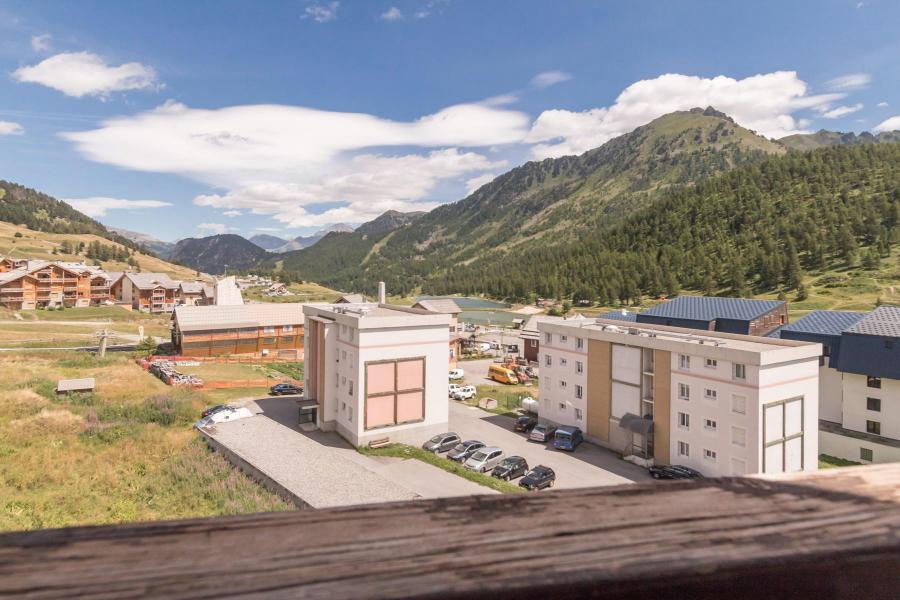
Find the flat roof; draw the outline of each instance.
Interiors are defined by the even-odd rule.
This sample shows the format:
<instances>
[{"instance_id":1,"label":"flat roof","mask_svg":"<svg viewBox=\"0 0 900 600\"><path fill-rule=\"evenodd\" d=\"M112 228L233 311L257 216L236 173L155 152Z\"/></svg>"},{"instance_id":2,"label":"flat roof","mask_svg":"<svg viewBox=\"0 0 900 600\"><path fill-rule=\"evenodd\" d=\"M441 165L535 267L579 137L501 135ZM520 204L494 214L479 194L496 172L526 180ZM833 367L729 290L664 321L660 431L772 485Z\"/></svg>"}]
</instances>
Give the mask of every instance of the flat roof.
<instances>
[{"instance_id":1,"label":"flat roof","mask_svg":"<svg viewBox=\"0 0 900 600\"><path fill-rule=\"evenodd\" d=\"M303 303L258 303L240 305L176 306L173 318L176 322L179 330L184 331L288 325L298 325L303 323Z\"/></svg>"},{"instance_id":2,"label":"flat roof","mask_svg":"<svg viewBox=\"0 0 900 600\"><path fill-rule=\"evenodd\" d=\"M396 327L431 325L450 325L450 315L445 313L437 313L412 307L373 303L336 303L334 304L305 304L303 310L304 314L310 317L321 317L348 323L360 328Z\"/></svg>"},{"instance_id":3,"label":"flat roof","mask_svg":"<svg viewBox=\"0 0 900 600\"><path fill-rule=\"evenodd\" d=\"M669 300L643 311L640 315L704 321L710 321L718 319L725 319L749 321L757 318L787 303L783 301L699 296L680 296L674 299Z\"/></svg>"}]
</instances>

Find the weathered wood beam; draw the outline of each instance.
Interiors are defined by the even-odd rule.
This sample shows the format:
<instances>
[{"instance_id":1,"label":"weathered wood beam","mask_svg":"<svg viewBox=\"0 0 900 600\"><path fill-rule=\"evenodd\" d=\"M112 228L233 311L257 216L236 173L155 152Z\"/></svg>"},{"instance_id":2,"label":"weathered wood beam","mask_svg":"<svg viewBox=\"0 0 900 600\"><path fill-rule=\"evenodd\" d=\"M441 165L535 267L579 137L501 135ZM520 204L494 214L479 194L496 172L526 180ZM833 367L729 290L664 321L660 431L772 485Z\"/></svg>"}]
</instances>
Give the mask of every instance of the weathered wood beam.
<instances>
[{"instance_id":1,"label":"weathered wood beam","mask_svg":"<svg viewBox=\"0 0 900 600\"><path fill-rule=\"evenodd\" d=\"M570 490L524 495L453 498L315 511L305 511L102 527L84 527L0 535L0 597L181 598L241 597L362 598L650 598L752 598L760 600L779 598L897 598L900 593L900 464L834 470L817 474L770 478L741 478Z\"/></svg>"}]
</instances>

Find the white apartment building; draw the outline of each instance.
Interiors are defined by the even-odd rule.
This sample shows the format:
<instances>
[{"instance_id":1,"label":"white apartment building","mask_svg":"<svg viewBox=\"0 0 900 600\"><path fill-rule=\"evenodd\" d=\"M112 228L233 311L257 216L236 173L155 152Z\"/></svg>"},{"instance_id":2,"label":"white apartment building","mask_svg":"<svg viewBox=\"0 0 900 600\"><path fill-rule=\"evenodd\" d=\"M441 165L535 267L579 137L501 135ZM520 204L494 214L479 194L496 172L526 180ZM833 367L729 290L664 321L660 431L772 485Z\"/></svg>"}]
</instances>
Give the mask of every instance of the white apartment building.
<instances>
[{"instance_id":1,"label":"white apartment building","mask_svg":"<svg viewBox=\"0 0 900 600\"><path fill-rule=\"evenodd\" d=\"M374 303L341 304L327 305L310 304L303 307L305 339L305 389L309 418L323 430L336 431L356 446L386 438L392 441L420 444L433 435L448 430L447 373L451 315L434 313L425 310Z\"/></svg>"},{"instance_id":2,"label":"white apartment building","mask_svg":"<svg viewBox=\"0 0 900 600\"><path fill-rule=\"evenodd\" d=\"M618 321L600 319L580 322L543 322L539 327L541 336L539 417L544 421L580 427L588 440L610 448L639 464L683 464L710 476L816 470L818 465L818 362L821 344Z\"/></svg>"}]
</instances>

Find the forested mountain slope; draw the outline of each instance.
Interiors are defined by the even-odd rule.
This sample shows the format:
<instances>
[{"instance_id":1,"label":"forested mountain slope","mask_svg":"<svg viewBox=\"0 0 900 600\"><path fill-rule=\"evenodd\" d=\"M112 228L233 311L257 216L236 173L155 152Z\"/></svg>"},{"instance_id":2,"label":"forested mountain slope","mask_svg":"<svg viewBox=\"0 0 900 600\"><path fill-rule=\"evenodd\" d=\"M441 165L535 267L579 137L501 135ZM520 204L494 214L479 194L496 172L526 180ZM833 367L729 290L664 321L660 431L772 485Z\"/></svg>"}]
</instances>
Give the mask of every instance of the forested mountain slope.
<instances>
[{"instance_id":1,"label":"forested mountain slope","mask_svg":"<svg viewBox=\"0 0 900 600\"><path fill-rule=\"evenodd\" d=\"M867 132L863 132L858 135L852 132L847 133L831 131L822 129L812 134L797 134L778 139L779 143L792 150L806 151L830 146L896 142L900 141L900 131L887 131L874 134Z\"/></svg>"},{"instance_id":2,"label":"forested mountain slope","mask_svg":"<svg viewBox=\"0 0 900 600\"><path fill-rule=\"evenodd\" d=\"M213 274L220 274L229 269L233 271L251 268L269 256L268 252L239 235L231 234L221 234L202 238L188 238L177 242L170 255L171 260L203 272Z\"/></svg>"},{"instance_id":3,"label":"forested mountain slope","mask_svg":"<svg viewBox=\"0 0 900 600\"><path fill-rule=\"evenodd\" d=\"M619 219L666 189L684 186L706 176L765 159L768 155L785 153L784 147L737 125L729 117L711 108L671 113L584 154L527 163L500 176L457 203L443 205L388 235L352 240L352 250L341 256L338 238L326 245L327 238L311 249L285 257L282 266L300 277L344 289L370 290L381 279L396 293L410 292L428 279L503 252L528 252L531 247L573 243L605 223ZM518 262L502 266L504 273L519 268Z\"/></svg>"},{"instance_id":4,"label":"forested mountain slope","mask_svg":"<svg viewBox=\"0 0 900 600\"><path fill-rule=\"evenodd\" d=\"M572 295L606 304L646 295L655 296L685 287L708 293L720 291L743 295L756 291L797 288L803 270L866 261L877 263L897 241L900 218L900 143L835 146L806 153L790 153L697 182L696 186L673 190L614 224L594 230L577 242L558 246L536 246L524 252L483 259L429 276L423 282L424 293L479 293L511 299L526 299L531 293L555 298Z\"/></svg>"}]
</instances>

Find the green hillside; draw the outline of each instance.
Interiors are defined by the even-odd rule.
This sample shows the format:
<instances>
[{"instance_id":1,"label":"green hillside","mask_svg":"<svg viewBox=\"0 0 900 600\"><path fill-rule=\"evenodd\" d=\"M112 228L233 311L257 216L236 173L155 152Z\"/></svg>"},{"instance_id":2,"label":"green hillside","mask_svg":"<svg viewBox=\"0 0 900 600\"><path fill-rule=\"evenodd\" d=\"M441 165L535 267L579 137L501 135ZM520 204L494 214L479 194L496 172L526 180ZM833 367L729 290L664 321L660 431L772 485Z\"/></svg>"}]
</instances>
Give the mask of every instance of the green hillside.
<instances>
[{"instance_id":1,"label":"green hillside","mask_svg":"<svg viewBox=\"0 0 900 600\"><path fill-rule=\"evenodd\" d=\"M377 281L385 280L392 291L403 294L425 285L427 281L498 255L532 251L533 246L554 247L574 243L609 222L617 221L666 190L681 188L707 176L764 160L768 155L785 153L784 147L735 124L729 117L710 108L672 113L581 155L527 163L502 175L459 202L441 206L408 225L384 235L363 236L357 233L325 239L312 248L285 254L278 258L281 267L302 279L311 279L332 287L372 292ZM504 265L504 271L518 270L518 261Z\"/></svg>"},{"instance_id":2,"label":"green hillside","mask_svg":"<svg viewBox=\"0 0 900 600\"><path fill-rule=\"evenodd\" d=\"M846 133L831 131L822 129L812 134L797 134L778 139L779 143L791 150L807 151L830 146L896 142L900 141L900 131L881 132L876 135L864 131L858 135L852 132Z\"/></svg>"}]
</instances>

